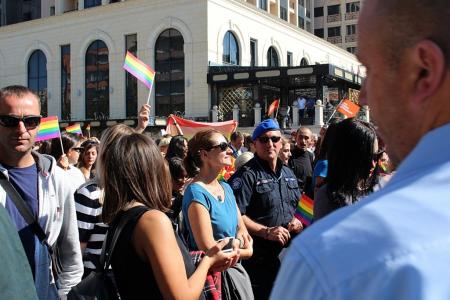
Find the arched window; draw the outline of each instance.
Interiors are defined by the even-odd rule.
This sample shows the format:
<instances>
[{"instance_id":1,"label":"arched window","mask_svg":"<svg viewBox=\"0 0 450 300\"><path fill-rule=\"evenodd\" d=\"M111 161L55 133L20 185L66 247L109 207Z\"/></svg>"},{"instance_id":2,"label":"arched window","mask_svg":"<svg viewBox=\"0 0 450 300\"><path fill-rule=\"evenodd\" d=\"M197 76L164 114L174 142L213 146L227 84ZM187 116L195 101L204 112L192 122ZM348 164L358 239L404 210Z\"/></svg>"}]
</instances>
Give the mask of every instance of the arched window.
<instances>
[{"instance_id":1,"label":"arched window","mask_svg":"<svg viewBox=\"0 0 450 300\"><path fill-rule=\"evenodd\" d=\"M236 37L235 36L231 31L227 31L225 35L223 41L223 63L237 65L239 65L239 48Z\"/></svg>"},{"instance_id":2,"label":"arched window","mask_svg":"<svg viewBox=\"0 0 450 300\"><path fill-rule=\"evenodd\" d=\"M300 66L308 66L309 64L307 59L306 58L302 58L301 63L300 61Z\"/></svg>"},{"instance_id":3,"label":"arched window","mask_svg":"<svg viewBox=\"0 0 450 300\"><path fill-rule=\"evenodd\" d=\"M103 120L109 118L109 62L108 58L109 54L108 48L104 42L100 40L96 40L90 44L86 52L85 61L85 105L86 119L96 119Z\"/></svg>"},{"instance_id":4,"label":"arched window","mask_svg":"<svg viewBox=\"0 0 450 300\"><path fill-rule=\"evenodd\" d=\"M35 50L31 55L28 62L28 87L37 93L40 99L41 103L41 113L43 116L47 116L47 61L44 53L40 50Z\"/></svg>"},{"instance_id":5,"label":"arched window","mask_svg":"<svg viewBox=\"0 0 450 300\"><path fill-rule=\"evenodd\" d=\"M155 84L155 115L160 116L167 116L172 113L184 114L185 108L185 80L184 57L184 41L183 37L179 31L171 28L166 30L159 35L155 45L155 69L156 73Z\"/></svg>"},{"instance_id":6,"label":"arched window","mask_svg":"<svg viewBox=\"0 0 450 300\"><path fill-rule=\"evenodd\" d=\"M279 65L279 60L278 55L274 47L270 47L268 50L267 55L267 66L270 67L278 67Z\"/></svg>"}]
</instances>

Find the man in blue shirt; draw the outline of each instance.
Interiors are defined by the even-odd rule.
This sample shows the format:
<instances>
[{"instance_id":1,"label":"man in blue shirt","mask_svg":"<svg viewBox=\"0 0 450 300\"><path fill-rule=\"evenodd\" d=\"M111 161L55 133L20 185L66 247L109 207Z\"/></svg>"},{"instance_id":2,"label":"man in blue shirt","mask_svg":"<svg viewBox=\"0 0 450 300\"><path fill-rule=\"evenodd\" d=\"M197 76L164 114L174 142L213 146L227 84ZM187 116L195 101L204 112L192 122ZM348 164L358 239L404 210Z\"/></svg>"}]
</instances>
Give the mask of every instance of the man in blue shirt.
<instances>
[{"instance_id":1,"label":"man in blue shirt","mask_svg":"<svg viewBox=\"0 0 450 300\"><path fill-rule=\"evenodd\" d=\"M56 162L52 157L33 152L32 149L41 119L39 98L28 88L21 86L11 86L0 89L0 170L8 179L24 200L30 211L44 231L48 244L57 249L60 270L57 284L52 274L52 266L49 249L37 239L36 235L24 219L7 193L0 186L0 205L4 206L17 230L27 257L34 278L36 290L39 299L54 299L65 296L72 287L80 281L83 272L80 246L79 242L75 207L70 180L62 169L56 166Z\"/></svg>"},{"instance_id":2,"label":"man in blue shirt","mask_svg":"<svg viewBox=\"0 0 450 300\"><path fill-rule=\"evenodd\" d=\"M339 210L314 224L292 242L291 248L284 260L270 299L450 299L450 285L448 281L450 258L450 72L450 36L447 30L450 26L450 6L447 0L420 1L416 0L366 0L359 17L358 34L358 58L366 67L367 75L360 94L361 104L370 106L372 115L393 159L401 163L397 171L385 188L354 205Z\"/></svg>"}]
</instances>

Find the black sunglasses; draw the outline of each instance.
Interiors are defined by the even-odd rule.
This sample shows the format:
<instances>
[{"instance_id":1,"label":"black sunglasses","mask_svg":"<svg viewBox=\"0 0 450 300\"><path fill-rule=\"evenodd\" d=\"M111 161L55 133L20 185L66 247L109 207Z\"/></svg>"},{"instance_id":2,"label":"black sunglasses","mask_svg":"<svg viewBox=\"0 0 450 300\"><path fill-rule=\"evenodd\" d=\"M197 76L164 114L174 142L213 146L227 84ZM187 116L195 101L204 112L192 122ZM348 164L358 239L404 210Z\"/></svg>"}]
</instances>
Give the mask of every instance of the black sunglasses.
<instances>
[{"instance_id":1,"label":"black sunglasses","mask_svg":"<svg viewBox=\"0 0 450 300\"><path fill-rule=\"evenodd\" d=\"M220 149L222 152L227 150L229 147L228 143L227 142L223 142L219 144L214 146L211 146L209 150L216 148L220 148Z\"/></svg>"},{"instance_id":2,"label":"black sunglasses","mask_svg":"<svg viewBox=\"0 0 450 300\"><path fill-rule=\"evenodd\" d=\"M276 143L280 141L281 139L281 137L279 136L272 136L270 137L266 136L262 136L257 139L262 143L264 143L264 144L269 142L270 139L273 142L271 143Z\"/></svg>"},{"instance_id":3,"label":"black sunglasses","mask_svg":"<svg viewBox=\"0 0 450 300\"><path fill-rule=\"evenodd\" d=\"M18 116L4 115L0 115L0 125L4 127L11 128L17 127L21 121L23 122L26 128L33 128L38 127L41 121L41 116L31 115L19 117Z\"/></svg>"},{"instance_id":4,"label":"black sunglasses","mask_svg":"<svg viewBox=\"0 0 450 300\"><path fill-rule=\"evenodd\" d=\"M80 147L75 147L71 148L71 149L79 153L81 153L82 152L84 148Z\"/></svg>"}]
</instances>

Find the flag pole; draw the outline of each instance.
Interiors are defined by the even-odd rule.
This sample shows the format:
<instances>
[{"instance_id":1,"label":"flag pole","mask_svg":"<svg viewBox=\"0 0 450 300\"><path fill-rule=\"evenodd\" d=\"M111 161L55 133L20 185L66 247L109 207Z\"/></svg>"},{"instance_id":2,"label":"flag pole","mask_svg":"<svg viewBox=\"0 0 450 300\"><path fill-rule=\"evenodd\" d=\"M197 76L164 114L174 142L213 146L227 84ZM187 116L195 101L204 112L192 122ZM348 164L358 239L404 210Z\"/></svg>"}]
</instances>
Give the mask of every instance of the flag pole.
<instances>
[{"instance_id":1,"label":"flag pole","mask_svg":"<svg viewBox=\"0 0 450 300\"><path fill-rule=\"evenodd\" d=\"M334 110L332 114L329 118L327 122L324 124L329 124L329 123L339 107L343 101L345 99L342 99L339 103Z\"/></svg>"},{"instance_id":2,"label":"flag pole","mask_svg":"<svg viewBox=\"0 0 450 300\"><path fill-rule=\"evenodd\" d=\"M153 83L150 88L147 100L146 104L147 102L147 106L149 104L152 90L153 86Z\"/></svg>"},{"instance_id":3,"label":"flag pole","mask_svg":"<svg viewBox=\"0 0 450 300\"><path fill-rule=\"evenodd\" d=\"M276 121L277 117L279 109L281 102L281 97L278 99L278 103L277 108L275 114L275 119Z\"/></svg>"}]
</instances>

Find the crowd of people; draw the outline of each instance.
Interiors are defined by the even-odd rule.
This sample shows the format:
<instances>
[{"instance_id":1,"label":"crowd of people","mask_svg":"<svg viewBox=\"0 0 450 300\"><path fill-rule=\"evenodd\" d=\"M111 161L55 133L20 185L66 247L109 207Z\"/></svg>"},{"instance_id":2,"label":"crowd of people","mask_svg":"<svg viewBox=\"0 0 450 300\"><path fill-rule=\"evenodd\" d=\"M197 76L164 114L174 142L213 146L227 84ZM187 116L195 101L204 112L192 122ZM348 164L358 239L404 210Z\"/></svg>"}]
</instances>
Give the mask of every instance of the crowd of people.
<instances>
[{"instance_id":1,"label":"crowd of people","mask_svg":"<svg viewBox=\"0 0 450 300\"><path fill-rule=\"evenodd\" d=\"M0 235L4 243L0 258L0 299L64 299L71 289L99 267L103 241L125 223L117 239L108 272L114 282L121 299L442 299L450 297L449 285L444 281L447 273L450 215L446 201L450 190L450 124L450 73L448 69L450 42L434 24L447 22L448 5L442 0L431 1L422 14L422 23L414 22L415 5L401 6L404 1L367 0L361 14L358 58L367 66L368 74L362 88L360 101L370 105L377 126L353 117L322 126L318 135L304 125L287 137L274 119L266 119L256 126L251 135L235 131L228 137L214 129L200 130L189 140L182 135L153 138L144 133L150 114L150 107L145 105L140 109L138 126L133 129L121 123L108 128L98 137L87 137L63 132L60 139L34 143L41 119L39 97L28 88L17 85L0 88ZM393 52L381 50L392 40L388 27L396 23L391 13L401 14L410 42L397 47L396 66L386 64ZM310 224L297 216L304 198L313 203ZM390 89L397 97L389 103L381 92ZM387 29L375 37L370 34L375 27Z\"/></svg>"}]
</instances>

